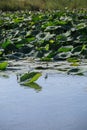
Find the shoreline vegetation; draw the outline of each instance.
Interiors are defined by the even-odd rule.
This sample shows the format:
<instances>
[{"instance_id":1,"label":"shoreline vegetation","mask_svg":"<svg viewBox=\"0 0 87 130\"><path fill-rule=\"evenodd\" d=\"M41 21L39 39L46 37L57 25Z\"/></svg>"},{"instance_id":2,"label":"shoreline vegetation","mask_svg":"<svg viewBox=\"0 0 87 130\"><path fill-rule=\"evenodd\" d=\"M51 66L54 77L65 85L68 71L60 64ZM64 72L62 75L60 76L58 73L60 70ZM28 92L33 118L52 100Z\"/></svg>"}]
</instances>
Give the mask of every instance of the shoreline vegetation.
<instances>
[{"instance_id":1,"label":"shoreline vegetation","mask_svg":"<svg viewBox=\"0 0 87 130\"><path fill-rule=\"evenodd\" d=\"M26 9L34 11L33 10L39 11L37 10L52 10L56 9L56 10L60 9L64 9L66 7L70 8L68 9L73 9L86 8L87 2L87 0L0 0L0 10L5 11L11 11L22 10L26 10Z\"/></svg>"}]
</instances>

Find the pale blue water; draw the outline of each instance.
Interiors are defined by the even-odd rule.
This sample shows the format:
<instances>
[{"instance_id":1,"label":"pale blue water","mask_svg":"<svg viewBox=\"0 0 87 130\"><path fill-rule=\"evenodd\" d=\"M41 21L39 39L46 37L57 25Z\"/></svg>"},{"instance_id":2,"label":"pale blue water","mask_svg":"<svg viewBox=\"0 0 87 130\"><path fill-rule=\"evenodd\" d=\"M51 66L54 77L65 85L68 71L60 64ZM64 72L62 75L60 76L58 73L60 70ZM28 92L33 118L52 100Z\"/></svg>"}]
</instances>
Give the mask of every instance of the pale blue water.
<instances>
[{"instance_id":1,"label":"pale blue water","mask_svg":"<svg viewBox=\"0 0 87 130\"><path fill-rule=\"evenodd\" d=\"M0 78L0 130L87 130L87 77L79 76L70 76L58 74L49 74L47 79L44 79L44 77L40 78L37 82L41 87L42 85L42 90L38 92L33 89L22 86L21 86L17 83L16 76L11 74L10 78Z\"/></svg>"}]
</instances>

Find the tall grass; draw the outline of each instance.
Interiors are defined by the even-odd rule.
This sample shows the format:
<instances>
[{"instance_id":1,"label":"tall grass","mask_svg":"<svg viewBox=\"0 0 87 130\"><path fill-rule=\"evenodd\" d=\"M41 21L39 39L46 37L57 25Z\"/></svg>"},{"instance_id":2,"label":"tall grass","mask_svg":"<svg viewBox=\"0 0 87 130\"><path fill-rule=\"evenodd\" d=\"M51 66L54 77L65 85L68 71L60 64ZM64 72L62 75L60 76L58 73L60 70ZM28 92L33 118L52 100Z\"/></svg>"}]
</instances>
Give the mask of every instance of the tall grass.
<instances>
[{"instance_id":1,"label":"tall grass","mask_svg":"<svg viewBox=\"0 0 87 130\"><path fill-rule=\"evenodd\" d=\"M86 8L87 2L87 0L0 0L0 9L3 10L22 10L27 9L32 10L47 9L64 9L64 7L68 7L72 9L77 8Z\"/></svg>"}]
</instances>

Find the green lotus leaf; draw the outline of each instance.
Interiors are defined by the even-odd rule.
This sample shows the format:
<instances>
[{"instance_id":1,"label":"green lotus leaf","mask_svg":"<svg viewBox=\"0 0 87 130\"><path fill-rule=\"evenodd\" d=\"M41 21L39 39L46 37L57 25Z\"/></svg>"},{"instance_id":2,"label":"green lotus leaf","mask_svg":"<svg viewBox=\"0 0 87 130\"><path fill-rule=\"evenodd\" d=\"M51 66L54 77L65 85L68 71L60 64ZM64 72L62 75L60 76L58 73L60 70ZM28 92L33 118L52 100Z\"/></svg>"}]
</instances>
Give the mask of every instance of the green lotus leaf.
<instances>
[{"instance_id":1,"label":"green lotus leaf","mask_svg":"<svg viewBox=\"0 0 87 130\"><path fill-rule=\"evenodd\" d=\"M73 46L63 46L59 48L58 50L59 54L61 52L68 52L72 50L73 48Z\"/></svg>"},{"instance_id":2,"label":"green lotus leaf","mask_svg":"<svg viewBox=\"0 0 87 130\"><path fill-rule=\"evenodd\" d=\"M46 44L45 49L47 52L49 49L49 44Z\"/></svg>"},{"instance_id":3,"label":"green lotus leaf","mask_svg":"<svg viewBox=\"0 0 87 130\"><path fill-rule=\"evenodd\" d=\"M58 40L56 41L62 42L66 42L67 41L67 37L63 34L59 34L61 35L57 35L56 39Z\"/></svg>"},{"instance_id":4,"label":"green lotus leaf","mask_svg":"<svg viewBox=\"0 0 87 130\"><path fill-rule=\"evenodd\" d=\"M58 29L58 26L49 26L44 30L48 32L53 31Z\"/></svg>"},{"instance_id":5,"label":"green lotus leaf","mask_svg":"<svg viewBox=\"0 0 87 130\"><path fill-rule=\"evenodd\" d=\"M52 61L52 58L50 58L46 56L47 57L43 57L39 60L44 61L49 61L47 62Z\"/></svg>"},{"instance_id":6,"label":"green lotus leaf","mask_svg":"<svg viewBox=\"0 0 87 130\"><path fill-rule=\"evenodd\" d=\"M45 29L49 26L54 26L54 23L51 21L47 21L46 23L42 23L44 24L40 27L43 29Z\"/></svg>"},{"instance_id":7,"label":"green lotus leaf","mask_svg":"<svg viewBox=\"0 0 87 130\"><path fill-rule=\"evenodd\" d=\"M6 49L7 46L11 44L11 42L8 38L6 41L2 43L2 48L5 49Z\"/></svg>"},{"instance_id":8,"label":"green lotus leaf","mask_svg":"<svg viewBox=\"0 0 87 130\"><path fill-rule=\"evenodd\" d=\"M64 52L60 53L54 56L54 60L65 60L71 56L71 53L69 52Z\"/></svg>"},{"instance_id":9,"label":"green lotus leaf","mask_svg":"<svg viewBox=\"0 0 87 130\"><path fill-rule=\"evenodd\" d=\"M5 70L7 68L8 64L8 62L3 62L1 63L0 64L0 70Z\"/></svg>"},{"instance_id":10,"label":"green lotus leaf","mask_svg":"<svg viewBox=\"0 0 87 130\"><path fill-rule=\"evenodd\" d=\"M4 51L4 49L0 49L0 56L2 56Z\"/></svg>"},{"instance_id":11,"label":"green lotus leaf","mask_svg":"<svg viewBox=\"0 0 87 130\"><path fill-rule=\"evenodd\" d=\"M76 27L77 30L83 29L83 28L87 27L85 23L79 23Z\"/></svg>"},{"instance_id":12,"label":"green lotus leaf","mask_svg":"<svg viewBox=\"0 0 87 130\"><path fill-rule=\"evenodd\" d=\"M45 33L40 33L37 35L36 36L37 39L40 40L45 41L43 40L50 41L48 40L52 38L56 35L55 34L51 34L48 32L43 32Z\"/></svg>"},{"instance_id":13,"label":"green lotus leaf","mask_svg":"<svg viewBox=\"0 0 87 130\"><path fill-rule=\"evenodd\" d=\"M42 74L39 72L38 72L26 83L30 83L34 82L39 79L40 76L41 78Z\"/></svg>"},{"instance_id":14,"label":"green lotus leaf","mask_svg":"<svg viewBox=\"0 0 87 130\"><path fill-rule=\"evenodd\" d=\"M74 48L73 47L72 53L81 52L82 48L82 46L78 46Z\"/></svg>"},{"instance_id":15,"label":"green lotus leaf","mask_svg":"<svg viewBox=\"0 0 87 130\"><path fill-rule=\"evenodd\" d=\"M26 81L26 83L31 83L35 81L41 76L43 75L39 72L29 72L31 73L26 73L21 76L20 78L20 82Z\"/></svg>"},{"instance_id":16,"label":"green lotus leaf","mask_svg":"<svg viewBox=\"0 0 87 130\"><path fill-rule=\"evenodd\" d=\"M68 62L77 63L80 61L78 58L74 57L69 57L71 58L67 58L67 60Z\"/></svg>"},{"instance_id":17,"label":"green lotus leaf","mask_svg":"<svg viewBox=\"0 0 87 130\"><path fill-rule=\"evenodd\" d=\"M70 74L78 74L80 70L77 66L76 68L71 68L70 71L69 69L67 73Z\"/></svg>"}]
</instances>

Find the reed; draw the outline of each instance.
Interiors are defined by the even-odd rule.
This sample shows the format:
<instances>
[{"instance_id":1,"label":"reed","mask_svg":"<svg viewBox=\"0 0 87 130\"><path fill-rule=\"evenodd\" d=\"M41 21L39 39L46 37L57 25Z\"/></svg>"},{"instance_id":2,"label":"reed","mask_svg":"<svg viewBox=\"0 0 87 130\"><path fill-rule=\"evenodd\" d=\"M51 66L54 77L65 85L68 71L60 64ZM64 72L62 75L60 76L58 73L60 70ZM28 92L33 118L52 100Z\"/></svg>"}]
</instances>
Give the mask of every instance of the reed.
<instances>
[{"instance_id":1,"label":"reed","mask_svg":"<svg viewBox=\"0 0 87 130\"><path fill-rule=\"evenodd\" d=\"M43 10L48 9L65 9L63 8L67 7L71 9L78 8L86 8L87 2L87 0L0 0L0 10L5 10L3 11L8 10L26 10L24 9L34 10L45 9Z\"/></svg>"}]
</instances>

